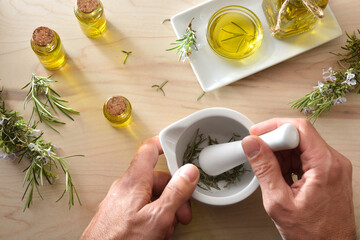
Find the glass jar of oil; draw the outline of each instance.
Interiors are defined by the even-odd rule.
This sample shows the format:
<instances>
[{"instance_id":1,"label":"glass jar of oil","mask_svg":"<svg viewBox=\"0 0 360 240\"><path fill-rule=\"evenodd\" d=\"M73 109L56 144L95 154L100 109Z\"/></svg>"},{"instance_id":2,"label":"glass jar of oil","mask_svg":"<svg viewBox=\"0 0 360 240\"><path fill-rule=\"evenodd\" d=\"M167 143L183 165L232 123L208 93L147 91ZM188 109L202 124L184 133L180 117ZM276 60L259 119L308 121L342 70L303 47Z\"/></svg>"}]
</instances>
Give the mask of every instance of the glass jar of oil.
<instances>
[{"instance_id":1,"label":"glass jar of oil","mask_svg":"<svg viewBox=\"0 0 360 240\"><path fill-rule=\"evenodd\" d=\"M327 6L329 0L290 0L285 7L282 15L279 20L281 21L280 27L277 31L273 31L276 27L280 10L286 0L263 0L262 7L271 31L276 38L281 39L292 36L311 30L314 26L320 16L316 16L316 13L311 12L307 6L307 2L311 1L311 4L315 4L319 7L321 11Z\"/></svg>"},{"instance_id":2,"label":"glass jar of oil","mask_svg":"<svg viewBox=\"0 0 360 240\"><path fill-rule=\"evenodd\" d=\"M104 9L102 4L100 0L77 0L74 10L75 15L79 22L81 28L83 32L87 37L94 38L101 36L102 33L106 31L107 25L106 19L104 13Z\"/></svg>"},{"instance_id":3,"label":"glass jar of oil","mask_svg":"<svg viewBox=\"0 0 360 240\"><path fill-rule=\"evenodd\" d=\"M55 31L43 26L42 26L35 29L32 36L30 43L33 50L38 57L40 61L44 67L50 70L56 70L62 67L66 62L66 55L59 36Z\"/></svg>"},{"instance_id":4,"label":"glass jar of oil","mask_svg":"<svg viewBox=\"0 0 360 240\"><path fill-rule=\"evenodd\" d=\"M122 96L114 96L107 99L107 100L104 104L103 108L103 112L105 117L110 123L113 127L117 127L118 128L127 126L132 120L132 107L128 99Z\"/></svg>"},{"instance_id":5,"label":"glass jar of oil","mask_svg":"<svg viewBox=\"0 0 360 240\"><path fill-rule=\"evenodd\" d=\"M249 56L255 52L260 47L263 36L263 31L261 23L257 16L250 10L244 7L235 5L231 5L220 9L213 14L209 21L207 29L207 40L210 46L214 51L214 52L223 57L229 59L241 59Z\"/></svg>"}]
</instances>

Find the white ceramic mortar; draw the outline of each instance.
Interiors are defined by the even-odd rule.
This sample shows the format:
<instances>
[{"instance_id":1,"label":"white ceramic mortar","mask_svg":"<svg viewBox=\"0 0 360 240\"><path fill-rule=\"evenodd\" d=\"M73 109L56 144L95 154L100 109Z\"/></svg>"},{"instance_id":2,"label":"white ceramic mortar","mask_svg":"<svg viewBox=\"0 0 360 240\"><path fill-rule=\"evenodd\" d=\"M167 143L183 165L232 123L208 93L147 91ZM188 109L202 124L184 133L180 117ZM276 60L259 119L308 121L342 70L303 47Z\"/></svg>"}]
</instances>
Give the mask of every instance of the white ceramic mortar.
<instances>
[{"instance_id":1,"label":"white ceramic mortar","mask_svg":"<svg viewBox=\"0 0 360 240\"><path fill-rule=\"evenodd\" d=\"M206 136L210 136L217 139L221 143L226 142L231 138L234 133L243 137L249 135L249 129L253 124L248 118L236 111L225 108L208 108L194 113L172 124L161 131L159 135L160 140L167 162L171 175L173 175L183 164L183 156L187 146L193 137L197 129ZM209 191L197 187L192 195L194 199L207 204L214 205L229 205L243 200L253 193L259 185L258 181L253 172L248 161L244 166L247 171L241 176L241 181L236 181L236 183L220 190L213 189Z\"/></svg>"}]
</instances>

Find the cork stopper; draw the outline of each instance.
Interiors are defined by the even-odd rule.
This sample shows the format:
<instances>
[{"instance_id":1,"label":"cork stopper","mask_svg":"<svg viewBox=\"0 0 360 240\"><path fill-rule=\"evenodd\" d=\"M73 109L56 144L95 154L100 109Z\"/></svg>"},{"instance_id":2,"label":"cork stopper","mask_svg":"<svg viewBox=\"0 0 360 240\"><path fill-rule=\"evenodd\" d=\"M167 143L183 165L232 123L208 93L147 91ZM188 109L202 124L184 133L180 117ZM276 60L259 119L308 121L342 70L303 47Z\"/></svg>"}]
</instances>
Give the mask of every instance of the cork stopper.
<instances>
[{"instance_id":1,"label":"cork stopper","mask_svg":"<svg viewBox=\"0 0 360 240\"><path fill-rule=\"evenodd\" d=\"M94 11L97 7L98 3L98 0L77 0L77 6L80 11L84 13L90 13Z\"/></svg>"},{"instance_id":2,"label":"cork stopper","mask_svg":"<svg viewBox=\"0 0 360 240\"><path fill-rule=\"evenodd\" d=\"M126 110L127 106L126 102L124 98L120 96L113 96L115 97L111 97L107 102L106 107L108 113L112 115L120 115Z\"/></svg>"},{"instance_id":3,"label":"cork stopper","mask_svg":"<svg viewBox=\"0 0 360 240\"><path fill-rule=\"evenodd\" d=\"M51 43L53 39L54 35L52 30L46 27L42 26L37 28L36 28L33 33L32 38L34 42L34 43L40 46L45 46Z\"/></svg>"}]
</instances>

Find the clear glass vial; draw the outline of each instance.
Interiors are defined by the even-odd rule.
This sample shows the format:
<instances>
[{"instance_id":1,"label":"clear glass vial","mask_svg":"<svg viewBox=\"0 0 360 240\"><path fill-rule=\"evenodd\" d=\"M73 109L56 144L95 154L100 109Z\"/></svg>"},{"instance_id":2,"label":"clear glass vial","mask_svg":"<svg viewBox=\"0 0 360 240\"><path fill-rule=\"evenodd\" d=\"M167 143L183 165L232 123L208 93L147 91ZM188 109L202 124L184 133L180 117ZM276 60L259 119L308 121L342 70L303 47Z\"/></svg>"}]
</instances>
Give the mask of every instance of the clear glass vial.
<instances>
[{"instance_id":1,"label":"clear glass vial","mask_svg":"<svg viewBox=\"0 0 360 240\"><path fill-rule=\"evenodd\" d=\"M83 32L87 37L94 38L99 37L106 30L107 26L106 18L105 18L103 6L100 0L77 0L74 10L75 15L79 22L81 28Z\"/></svg>"},{"instance_id":2,"label":"clear glass vial","mask_svg":"<svg viewBox=\"0 0 360 240\"><path fill-rule=\"evenodd\" d=\"M256 15L250 10L244 7L235 5L230 5L220 9L213 14L208 23L207 30L207 40L212 50L220 56L229 59L241 59L249 56L255 52L260 47L263 36L263 29L260 21Z\"/></svg>"},{"instance_id":3,"label":"clear glass vial","mask_svg":"<svg viewBox=\"0 0 360 240\"><path fill-rule=\"evenodd\" d=\"M323 10L328 5L328 0L289 0L287 4L284 5L285 0L263 0L262 7L271 31L276 38L281 39L289 37L311 30L315 25L319 18L323 17ZM279 18L280 11L284 4L283 13ZM278 21L279 23L278 29L277 27Z\"/></svg>"},{"instance_id":4,"label":"clear glass vial","mask_svg":"<svg viewBox=\"0 0 360 240\"><path fill-rule=\"evenodd\" d=\"M50 70L56 70L62 67L66 62L66 55L59 36L55 31L49 28L42 26L35 29L32 36L31 41L31 46L33 50L38 57L40 61L44 67Z\"/></svg>"},{"instance_id":5,"label":"clear glass vial","mask_svg":"<svg viewBox=\"0 0 360 240\"><path fill-rule=\"evenodd\" d=\"M122 96L114 96L107 99L107 100L104 104L103 108L103 112L105 117L110 123L112 126L117 127L124 127L128 125L132 120L132 107L129 101L129 100Z\"/></svg>"}]
</instances>

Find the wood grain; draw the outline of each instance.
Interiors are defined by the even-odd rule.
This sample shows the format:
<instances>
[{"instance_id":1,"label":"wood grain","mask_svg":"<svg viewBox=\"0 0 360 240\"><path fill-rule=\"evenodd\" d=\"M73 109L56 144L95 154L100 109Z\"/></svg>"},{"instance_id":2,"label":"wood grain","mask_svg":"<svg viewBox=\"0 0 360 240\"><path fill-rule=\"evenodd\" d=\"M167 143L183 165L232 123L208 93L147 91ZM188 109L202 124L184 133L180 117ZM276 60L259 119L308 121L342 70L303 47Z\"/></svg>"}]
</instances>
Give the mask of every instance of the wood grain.
<instances>
[{"instance_id":1,"label":"wood grain","mask_svg":"<svg viewBox=\"0 0 360 240\"><path fill-rule=\"evenodd\" d=\"M321 77L322 70L335 65L337 58L327 52L338 52L347 37L343 36L308 52L220 89L207 94L199 101L195 101L202 91L189 64L177 62L176 53L164 51L174 39L175 35L170 24L160 24L162 20L202 2L198 0L103 0L109 29L102 38L90 39L83 35L73 13L74 1L58 0L25 0L21 1L1 0L0 5L0 82L5 88L5 97L8 107L24 113L26 119L30 116L30 109L24 110L22 104L27 92L19 90L30 79L31 73L50 75L49 71L44 69L31 49L29 43L32 32L36 27L45 25L57 31L61 38L69 59L65 67L55 73L54 79L58 80L56 88L73 108L81 112L74 122L63 119L68 123L60 129L60 135L41 125L45 132L45 137L61 147L59 155L83 154L87 157L71 159L70 169L84 206L76 206L68 212L66 199L55 204L62 191L64 178L60 177L56 185L42 187L44 201L37 196L29 211L22 212L24 204L20 199L24 190L22 186L23 170L26 166L25 162L19 165L7 160L0 160L0 239L77 239L89 222L112 182L122 176L141 141L157 134L166 126L200 109L218 106L231 108L245 114L255 123L274 117L304 117L299 112L289 110L288 102L309 92ZM279 235L274 225L263 209L260 189L243 202L228 207L210 207L197 202L193 203L193 222L188 226L179 226L174 235L174 239L234 239L240 236L244 239L280 239ZM354 202L359 238L360 210L360 140L360 97L350 93L347 103L334 108L327 118L320 118L315 126L326 141L352 161L353 171ZM132 102L135 117L131 126L120 130L112 128L102 115L102 104L111 95L123 95ZM352 32L360 27L360 2L356 0L332 0L330 4L343 30ZM165 86L166 96L150 87L154 84L159 84L166 80L170 82ZM161 157L155 169L167 170L166 159ZM122 49L133 51L124 66Z\"/></svg>"}]
</instances>

